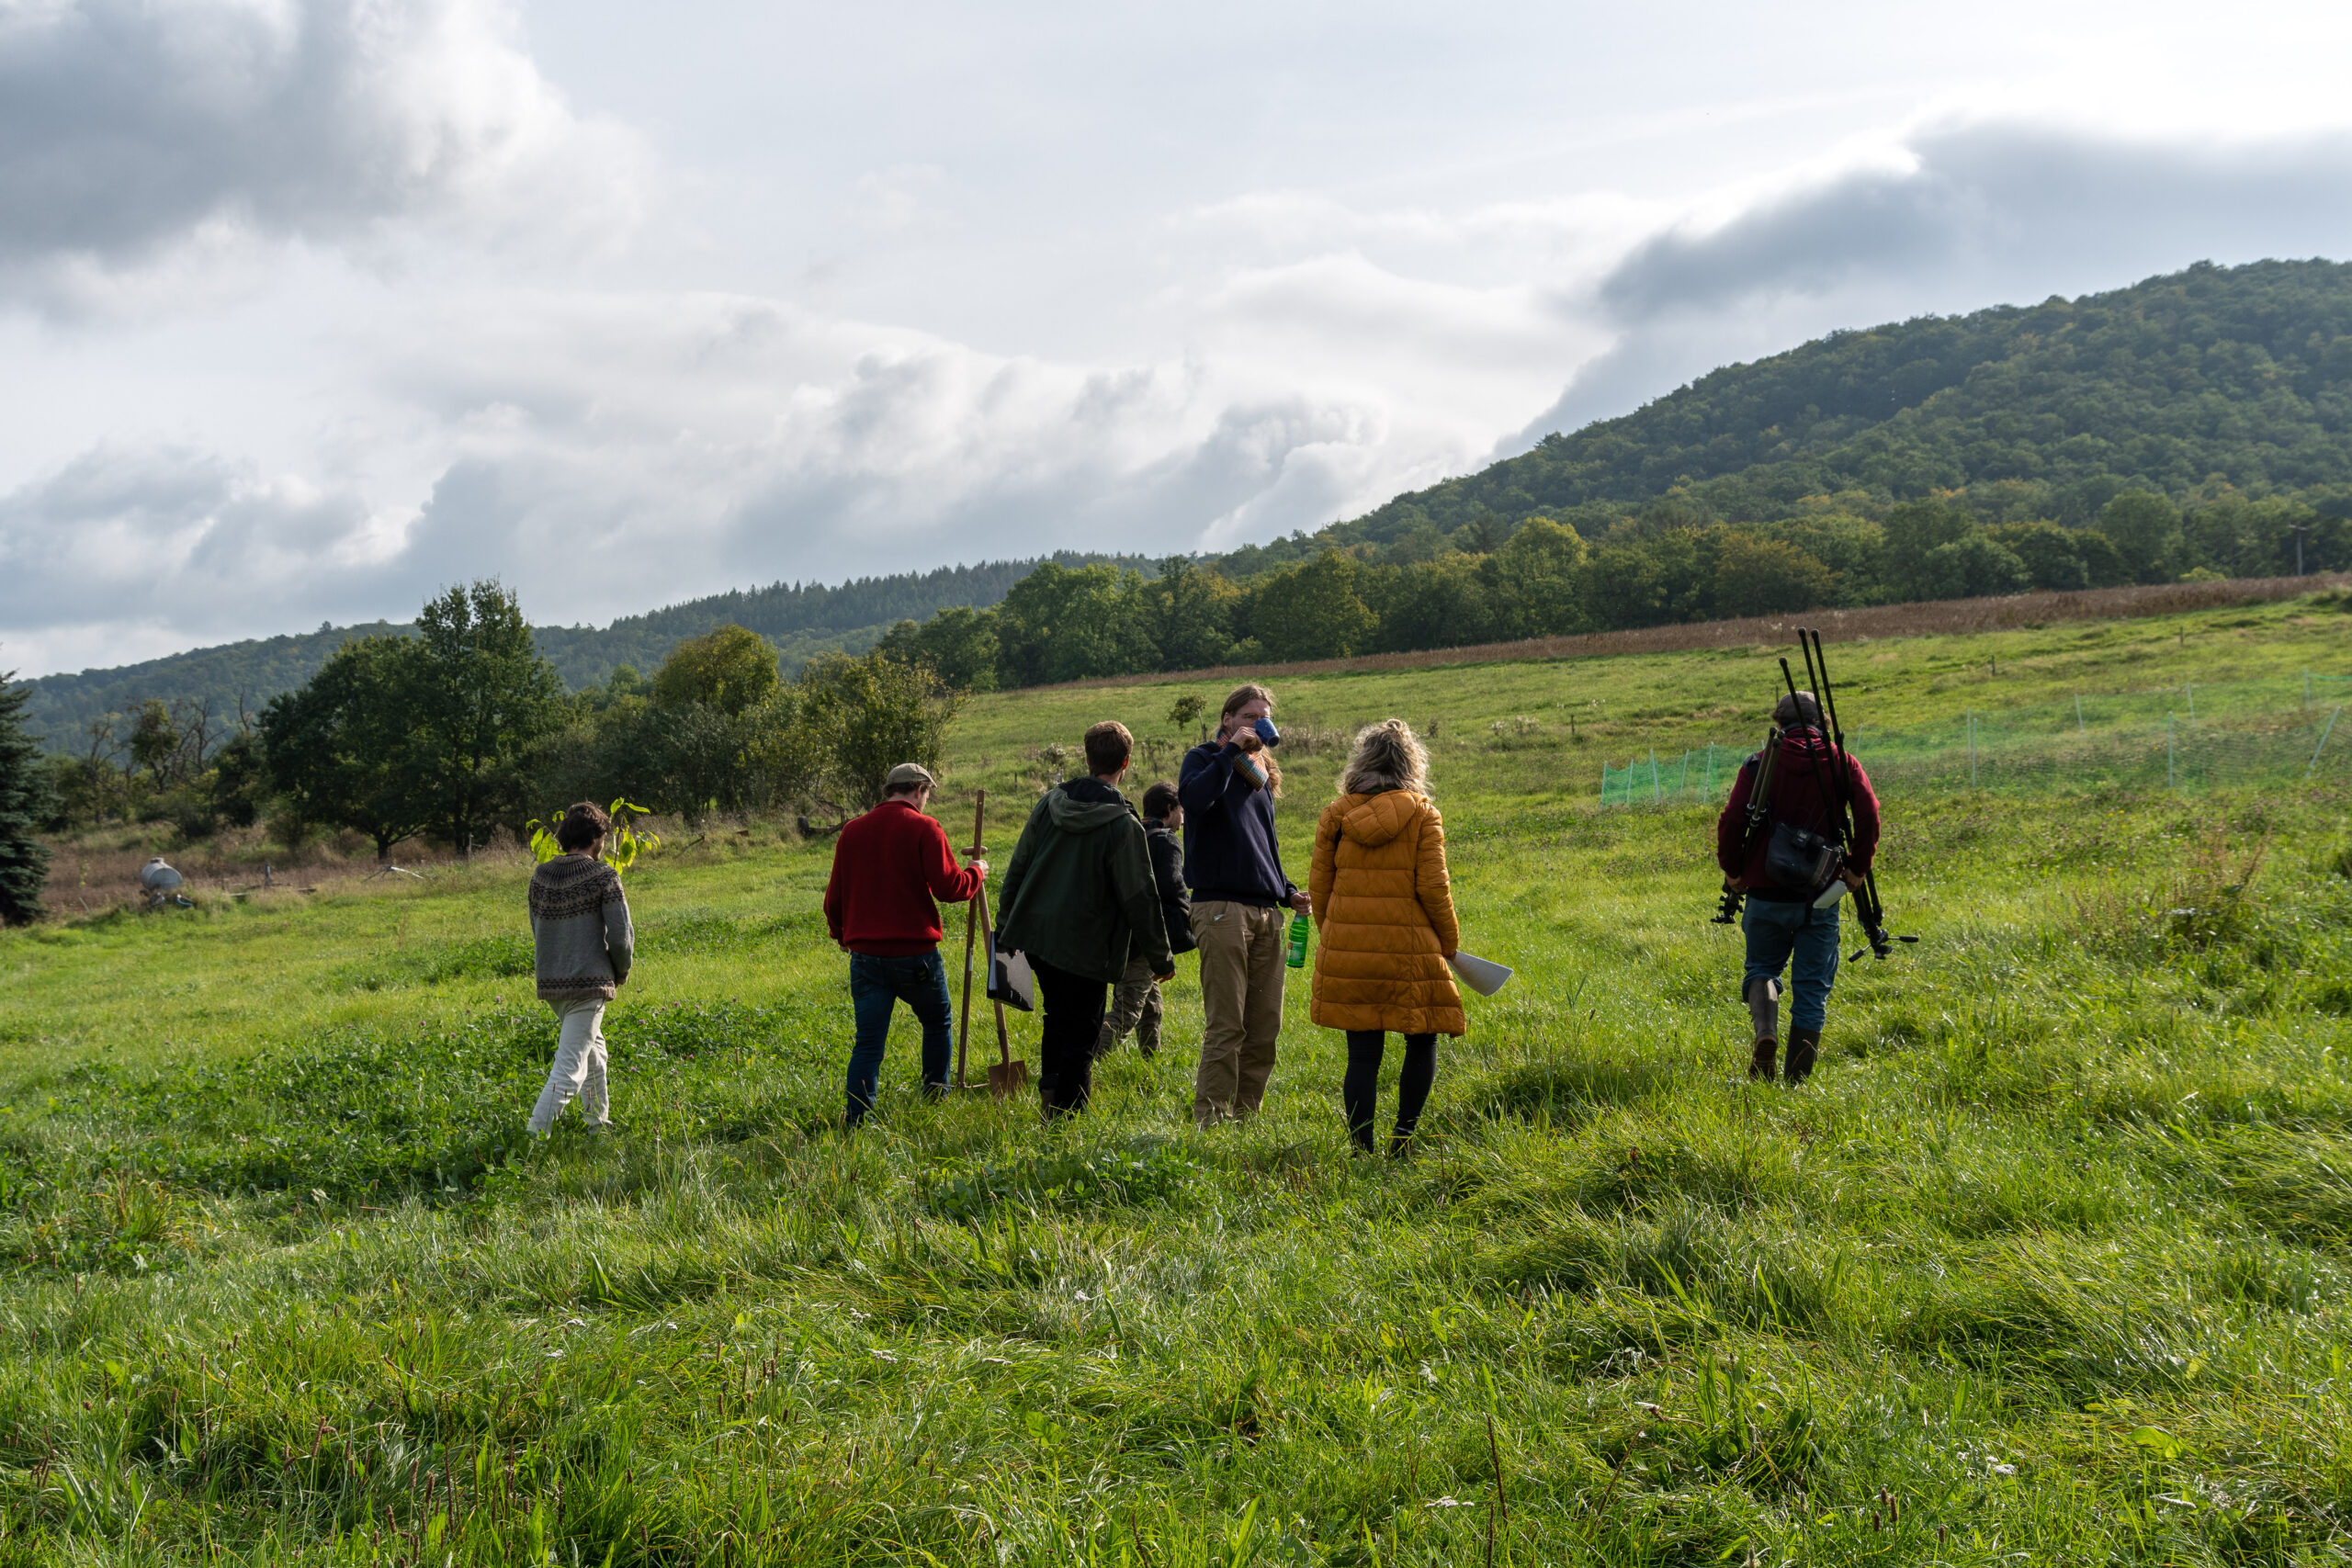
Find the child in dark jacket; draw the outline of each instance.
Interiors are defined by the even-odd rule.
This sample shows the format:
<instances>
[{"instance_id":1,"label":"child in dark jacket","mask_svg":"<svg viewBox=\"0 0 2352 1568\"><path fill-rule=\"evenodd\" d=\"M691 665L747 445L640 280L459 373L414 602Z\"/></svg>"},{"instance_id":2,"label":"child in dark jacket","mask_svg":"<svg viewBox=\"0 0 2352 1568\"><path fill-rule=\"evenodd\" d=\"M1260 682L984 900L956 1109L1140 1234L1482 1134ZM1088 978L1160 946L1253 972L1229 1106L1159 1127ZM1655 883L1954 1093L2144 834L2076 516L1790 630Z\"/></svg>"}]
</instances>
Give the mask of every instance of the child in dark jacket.
<instances>
[{"instance_id":1,"label":"child in dark jacket","mask_svg":"<svg viewBox=\"0 0 2352 1568\"><path fill-rule=\"evenodd\" d=\"M1171 953L1180 953L1193 950L1189 897L1182 881L1183 852L1179 838L1184 816L1175 785L1163 781L1148 787L1143 797L1142 817ZM1131 1030L1135 1033L1139 1053L1146 1057L1155 1055L1160 1042L1163 1006L1159 984L1140 950L1131 950L1127 965L1116 986L1093 1055L1099 1060L1108 1055Z\"/></svg>"}]
</instances>

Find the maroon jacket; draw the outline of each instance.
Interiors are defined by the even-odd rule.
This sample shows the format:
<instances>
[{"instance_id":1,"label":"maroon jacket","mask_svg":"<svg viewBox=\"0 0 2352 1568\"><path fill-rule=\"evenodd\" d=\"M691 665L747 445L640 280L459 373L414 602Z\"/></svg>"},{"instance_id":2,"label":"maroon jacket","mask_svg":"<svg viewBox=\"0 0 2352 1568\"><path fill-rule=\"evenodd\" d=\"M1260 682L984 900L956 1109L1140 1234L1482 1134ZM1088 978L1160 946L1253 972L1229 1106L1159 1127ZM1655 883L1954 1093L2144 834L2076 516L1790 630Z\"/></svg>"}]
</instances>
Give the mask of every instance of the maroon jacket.
<instances>
[{"instance_id":1,"label":"maroon jacket","mask_svg":"<svg viewBox=\"0 0 2352 1568\"><path fill-rule=\"evenodd\" d=\"M1767 821L1742 856L1742 839L1761 752L1744 762L1717 824L1717 860L1726 877L1743 877L1751 897L1770 901L1801 897L1802 889L1781 889L1768 880L1765 868L1771 825L1786 821L1834 838L1832 803L1837 797L1834 754L1826 739L1816 729L1803 728L1782 732ZM1870 871L1881 829L1878 800L1860 761L1847 756L1851 794L1853 840L1846 845L1848 869L1859 874Z\"/></svg>"},{"instance_id":2,"label":"maroon jacket","mask_svg":"<svg viewBox=\"0 0 2352 1568\"><path fill-rule=\"evenodd\" d=\"M888 799L845 825L839 835L823 905L831 936L854 953L878 956L915 956L933 950L944 933L933 898L955 904L970 899L983 881L978 872L957 865L943 827L903 799Z\"/></svg>"}]
</instances>

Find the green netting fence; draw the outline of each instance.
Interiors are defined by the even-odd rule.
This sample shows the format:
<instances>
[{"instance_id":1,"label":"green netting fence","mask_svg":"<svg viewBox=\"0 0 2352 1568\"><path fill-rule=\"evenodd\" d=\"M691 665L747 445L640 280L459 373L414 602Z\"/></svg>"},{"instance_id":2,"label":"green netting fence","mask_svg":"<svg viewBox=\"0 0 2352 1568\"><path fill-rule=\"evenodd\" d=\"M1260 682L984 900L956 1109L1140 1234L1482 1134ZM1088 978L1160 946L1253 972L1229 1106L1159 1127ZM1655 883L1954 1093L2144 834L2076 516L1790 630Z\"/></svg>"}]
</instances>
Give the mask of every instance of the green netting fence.
<instances>
[{"instance_id":1,"label":"green netting fence","mask_svg":"<svg viewBox=\"0 0 2352 1568\"><path fill-rule=\"evenodd\" d=\"M2321 778L2352 782L2352 723L2338 727L2338 716L2352 704L2352 676L2307 675L2285 681L2199 684L2124 694L2080 694L2058 705L1995 710L1966 709L1938 723L1904 728L1860 727L1848 731L1847 742L1881 794L1974 791L2019 795L2112 788L2191 792ZM1727 796L1739 766L1756 746L1753 739L1666 753L1649 752L1622 766L1603 763L1600 800L1603 807L1687 802L1718 803Z\"/></svg>"}]
</instances>

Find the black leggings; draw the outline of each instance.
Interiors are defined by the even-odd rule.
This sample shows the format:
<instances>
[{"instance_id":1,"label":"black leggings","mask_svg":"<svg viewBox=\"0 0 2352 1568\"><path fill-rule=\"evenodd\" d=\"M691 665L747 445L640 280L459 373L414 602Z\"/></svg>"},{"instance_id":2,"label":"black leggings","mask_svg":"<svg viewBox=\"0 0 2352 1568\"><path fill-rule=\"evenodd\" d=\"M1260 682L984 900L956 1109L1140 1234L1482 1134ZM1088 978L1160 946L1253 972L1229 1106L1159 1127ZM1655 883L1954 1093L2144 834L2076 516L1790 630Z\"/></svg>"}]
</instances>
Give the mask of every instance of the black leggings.
<instances>
[{"instance_id":1,"label":"black leggings","mask_svg":"<svg viewBox=\"0 0 2352 1568\"><path fill-rule=\"evenodd\" d=\"M1374 1147L1373 1129L1377 1107L1379 1074L1385 1050L1385 1033L1379 1031L1347 1031L1348 1060L1342 1089L1343 1104L1351 1136L1358 1145L1369 1152ZM1432 1032L1404 1035L1404 1056L1399 1077L1399 1099L1394 1138L1399 1144L1411 1139L1434 1079L1436 1035Z\"/></svg>"}]
</instances>

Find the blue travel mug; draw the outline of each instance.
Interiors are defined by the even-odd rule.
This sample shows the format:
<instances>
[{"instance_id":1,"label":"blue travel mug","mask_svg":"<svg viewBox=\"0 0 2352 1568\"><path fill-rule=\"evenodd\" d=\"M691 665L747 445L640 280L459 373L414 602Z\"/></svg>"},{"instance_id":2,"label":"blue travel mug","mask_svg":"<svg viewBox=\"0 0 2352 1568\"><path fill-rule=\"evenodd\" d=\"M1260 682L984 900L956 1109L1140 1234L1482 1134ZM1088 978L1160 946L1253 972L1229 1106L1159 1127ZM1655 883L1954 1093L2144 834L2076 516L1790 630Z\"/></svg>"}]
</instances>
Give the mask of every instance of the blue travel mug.
<instances>
[{"instance_id":1,"label":"blue travel mug","mask_svg":"<svg viewBox=\"0 0 2352 1568\"><path fill-rule=\"evenodd\" d=\"M1270 717L1261 716L1254 723L1253 729L1267 747L1275 747L1281 743L1281 737Z\"/></svg>"}]
</instances>

